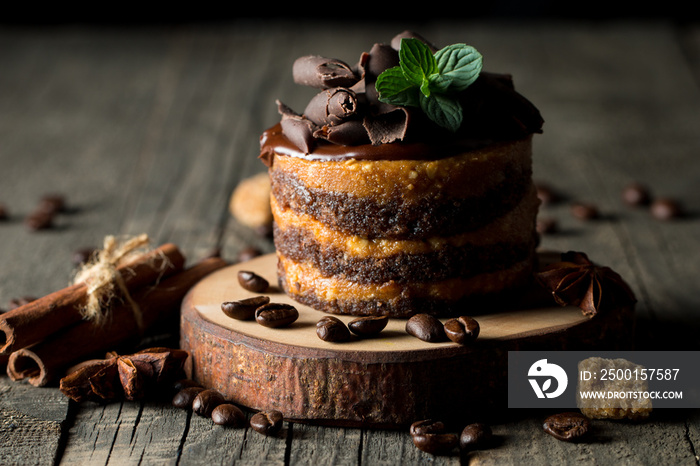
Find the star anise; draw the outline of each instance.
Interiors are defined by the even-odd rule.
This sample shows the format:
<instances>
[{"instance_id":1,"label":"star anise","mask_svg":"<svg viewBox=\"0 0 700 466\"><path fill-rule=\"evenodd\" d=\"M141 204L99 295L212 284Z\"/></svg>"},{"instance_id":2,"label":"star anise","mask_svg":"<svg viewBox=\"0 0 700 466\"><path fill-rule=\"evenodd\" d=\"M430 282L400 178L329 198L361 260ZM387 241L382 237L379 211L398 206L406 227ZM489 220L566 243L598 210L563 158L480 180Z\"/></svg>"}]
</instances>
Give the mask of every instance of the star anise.
<instances>
[{"instance_id":1,"label":"star anise","mask_svg":"<svg viewBox=\"0 0 700 466\"><path fill-rule=\"evenodd\" d=\"M555 302L563 306L571 305L578 306L585 316L593 317L600 312L612 309L616 306L631 304L636 301L634 293L620 275L608 267L595 265L584 252L569 251L561 255L561 261L545 267L535 275L538 281L545 289L551 292Z\"/></svg>"},{"instance_id":2,"label":"star anise","mask_svg":"<svg viewBox=\"0 0 700 466\"><path fill-rule=\"evenodd\" d=\"M134 400L143 398L149 395L165 383L172 382L184 377L183 365L189 354L183 350L157 347L140 351L130 355L121 356L115 353L108 353L106 358L86 361L76 366L64 377L60 381L60 390L68 397L77 402L88 401L111 401L121 399Z\"/></svg>"}]
</instances>

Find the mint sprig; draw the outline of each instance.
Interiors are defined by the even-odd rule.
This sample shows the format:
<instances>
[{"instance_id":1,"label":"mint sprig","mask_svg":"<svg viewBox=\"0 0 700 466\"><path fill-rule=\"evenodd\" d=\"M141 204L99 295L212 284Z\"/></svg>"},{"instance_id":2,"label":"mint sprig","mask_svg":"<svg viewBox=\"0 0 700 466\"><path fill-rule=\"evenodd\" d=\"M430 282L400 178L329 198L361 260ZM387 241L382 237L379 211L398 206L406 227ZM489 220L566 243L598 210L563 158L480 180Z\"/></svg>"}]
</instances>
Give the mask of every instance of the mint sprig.
<instances>
[{"instance_id":1,"label":"mint sprig","mask_svg":"<svg viewBox=\"0 0 700 466\"><path fill-rule=\"evenodd\" d=\"M380 101L394 105L419 107L435 123L454 132L460 127L463 117L463 109L455 94L463 91L477 79L482 67L482 57L476 49L464 44L454 44L443 48L433 54L429 47L423 42L414 38L403 38L399 51L399 66L387 69L378 76L375 86L379 94Z\"/></svg>"}]
</instances>

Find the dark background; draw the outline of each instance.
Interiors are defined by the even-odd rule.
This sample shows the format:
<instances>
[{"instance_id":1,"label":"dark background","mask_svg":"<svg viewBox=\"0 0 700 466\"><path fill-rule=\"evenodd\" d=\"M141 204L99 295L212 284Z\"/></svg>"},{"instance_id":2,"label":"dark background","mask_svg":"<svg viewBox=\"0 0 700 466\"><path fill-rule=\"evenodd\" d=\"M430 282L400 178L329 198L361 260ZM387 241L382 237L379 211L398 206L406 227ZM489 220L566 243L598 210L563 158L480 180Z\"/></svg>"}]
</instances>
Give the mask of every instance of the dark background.
<instances>
[{"instance_id":1,"label":"dark background","mask_svg":"<svg viewBox=\"0 0 700 466\"><path fill-rule=\"evenodd\" d=\"M366 3L304 4L245 2L234 7L195 2L186 2L180 8L168 3L156 9L153 5L118 3L90 3L83 7L57 6L19 6L0 14L0 25L56 25L73 23L134 25L153 24L174 24L196 22L226 22L241 19L306 18L348 21L408 21L470 19L570 19L599 20L617 19L664 18L677 23L695 22L700 19L696 2L690 1L633 2L609 1L595 1L577 2L537 0L529 1L504 0L496 1L454 3L449 9L437 9L434 3L420 2L411 6L406 2Z\"/></svg>"}]
</instances>

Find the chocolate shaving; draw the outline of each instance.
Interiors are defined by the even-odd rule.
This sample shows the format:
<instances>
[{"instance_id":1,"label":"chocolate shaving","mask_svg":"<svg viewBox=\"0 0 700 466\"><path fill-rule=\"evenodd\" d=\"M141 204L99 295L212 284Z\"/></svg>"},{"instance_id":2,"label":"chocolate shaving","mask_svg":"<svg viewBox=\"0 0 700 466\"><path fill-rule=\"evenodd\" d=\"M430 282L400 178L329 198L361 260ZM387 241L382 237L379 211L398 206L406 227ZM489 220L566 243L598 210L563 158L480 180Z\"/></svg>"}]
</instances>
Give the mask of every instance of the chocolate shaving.
<instances>
[{"instance_id":1,"label":"chocolate shaving","mask_svg":"<svg viewBox=\"0 0 700 466\"><path fill-rule=\"evenodd\" d=\"M121 399L134 400L143 398L155 392L159 385L175 381L184 377L183 365L189 355L185 350L163 348L157 347L148 349L126 356L120 356L115 353L109 353L105 359L92 360L84 362L70 370L68 374L60 380L60 391L75 402L90 401L96 401L101 402Z\"/></svg>"},{"instance_id":2,"label":"chocolate shaving","mask_svg":"<svg viewBox=\"0 0 700 466\"><path fill-rule=\"evenodd\" d=\"M322 57L320 56L310 55L298 58L294 63L292 71L294 82L298 84L316 88L325 89L337 87L349 87L355 84L359 80L349 65L340 60Z\"/></svg>"},{"instance_id":3,"label":"chocolate shaving","mask_svg":"<svg viewBox=\"0 0 700 466\"><path fill-rule=\"evenodd\" d=\"M345 145L354 145L358 143L369 143L368 133L360 120L350 120L339 124L331 126L323 126L313 133L315 137L324 139L334 144Z\"/></svg>"},{"instance_id":4,"label":"chocolate shaving","mask_svg":"<svg viewBox=\"0 0 700 466\"><path fill-rule=\"evenodd\" d=\"M537 281L546 289L550 291L556 303L562 306L574 305L580 308L585 316L593 317L600 312L612 310L617 306L630 304L637 302L634 293L621 277L609 267L599 266L590 261L587 255L581 252L570 251L561 255L561 261L548 266L536 274Z\"/></svg>"},{"instance_id":5,"label":"chocolate shaving","mask_svg":"<svg viewBox=\"0 0 700 466\"><path fill-rule=\"evenodd\" d=\"M294 112L288 106L277 100L278 110L282 117L280 124L285 135L293 144L306 153L311 153L316 143L313 135L317 128L315 124L307 118Z\"/></svg>"},{"instance_id":6,"label":"chocolate shaving","mask_svg":"<svg viewBox=\"0 0 700 466\"><path fill-rule=\"evenodd\" d=\"M357 98L354 92L345 88L335 88L322 91L312 98L304 111L304 115L315 124L319 126L328 125L336 125L354 116L357 112Z\"/></svg>"},{"instance_id":7,"label":"chocolate shaving","mask_svg":"<svg viewBox=\"0 0 700 466\"><path fill-rule=\"evenodd\" d=\"M382 113L365 118L363 124L369 137L371 143L375 145L393 142L403 140L406 136L409 120L410 112L404 107L388 106Z\"/></svg>"},{"instance_id":8,"label":"chocolate shaving","mask_svg":"<svg viewBox=\"0 0 700 466\"><path fill-rule=\"evenodd\" d=\"M420 35L412 31L407 30L398 34L392 39L391 44L392 48L398 51L400 48L401 43L401 39L406 38L414 38L420 40L426 44L431 49L433 53L439 49L434 45L432 44Z\"/></svg>"}]
</instances>

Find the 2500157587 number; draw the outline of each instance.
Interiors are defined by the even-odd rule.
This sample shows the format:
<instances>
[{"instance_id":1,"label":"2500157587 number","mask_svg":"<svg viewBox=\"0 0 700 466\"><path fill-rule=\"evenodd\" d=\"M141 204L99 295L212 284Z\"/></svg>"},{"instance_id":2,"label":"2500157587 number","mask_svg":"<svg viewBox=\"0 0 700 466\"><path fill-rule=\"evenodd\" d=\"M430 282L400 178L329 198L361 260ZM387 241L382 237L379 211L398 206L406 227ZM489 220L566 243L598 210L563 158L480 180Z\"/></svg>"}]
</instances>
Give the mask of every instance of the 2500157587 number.
<instances>
[{"instance_id":1,"label":"2500157587 number","mask_svg":"<svg viewBox=\"0 0 700 466\"><path fill-rule=\"evenodd\" d=\"M648 369L644 368L638 369L631 369L602 369L600 380L612 381L617 380L648 380L667 381L676 380L680 369Z\"/></svg>"}]
</instances>

